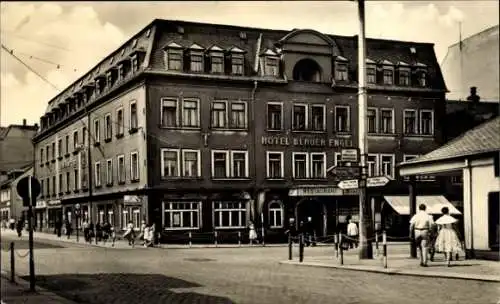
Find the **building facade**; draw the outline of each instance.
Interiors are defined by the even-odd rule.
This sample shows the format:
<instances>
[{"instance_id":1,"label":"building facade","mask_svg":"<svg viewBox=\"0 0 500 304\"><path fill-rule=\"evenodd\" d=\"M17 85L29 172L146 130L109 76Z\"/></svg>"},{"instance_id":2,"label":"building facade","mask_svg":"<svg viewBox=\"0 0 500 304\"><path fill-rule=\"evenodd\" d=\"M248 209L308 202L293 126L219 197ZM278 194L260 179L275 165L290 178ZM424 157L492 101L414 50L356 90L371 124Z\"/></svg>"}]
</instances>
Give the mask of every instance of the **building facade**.
<instances>
[{"instance_id":1,"label":"building facade","mask_svg":"<svg viewBox=\"0 0 500 304\"><path fill-rule=\"evenodd\" d=\"M8 221L12 218L17 220L26 215L25 213L26 209L23 205L23 201L21 197L17 194L17 183L23 178L30 175L33 175L33 170L32 165L9 171L7 175L8 179L0 183L0 221L4 224L8 225Z\"/></svg>"},{"instance_id":2,"label":"building facade","mask_svg":"<svg viewBox=\"0 0 500 304\"><path fill-rule=\"evenodd\" d=\"M139 227L142 220L156 223L166 237L189 233L217 233L231 235L239 231L246 234L249 221L254 221L268 240L282 238L291 217L300 220L312 216L318 235L327 235L344 222L346 216L359 214L357 190L341 190L336 186L340 179L330 170L338 163L341 148L357 147L357 37L326 35L313 30L282 31L174 21L155 20L49 103L49 108L41 120L42 129L34 141L39 158L35 167L36 175L44 181L45 193L61 201L61 214L67 215L77 202L93 222L111 221L117 228L123 228L129 220ZM408 189L395 170L395 164L437 148L443 141L442 124L446 109L444 95L446 90L432 44L367 39L368 111L369 148L368 167L370 176L388 175L393 179L387 187L371 189L369 194L378 210L385 195L404 194ZM47 167L47 146L51 156L60 139L70 134L70 147L74 131L85 127L87 136L67 158L71 169L62 168L67 156L51 158ZM428 194L437 193L445 180L420 177L421 189ZM70 180L78 179L78 192L65 189L68 173ZM61 181L64 192L57 188Z\"/></svg>"}]
</instances>

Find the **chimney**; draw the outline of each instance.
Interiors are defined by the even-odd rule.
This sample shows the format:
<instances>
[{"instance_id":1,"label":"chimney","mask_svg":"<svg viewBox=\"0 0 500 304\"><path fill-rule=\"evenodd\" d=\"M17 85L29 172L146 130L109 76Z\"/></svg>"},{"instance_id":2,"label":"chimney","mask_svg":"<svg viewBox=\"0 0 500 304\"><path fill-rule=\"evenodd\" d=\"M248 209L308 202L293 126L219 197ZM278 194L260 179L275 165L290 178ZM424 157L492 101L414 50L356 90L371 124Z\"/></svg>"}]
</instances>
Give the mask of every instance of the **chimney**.
<instances>
[{"instance_id":1,"label":"chimney","mask_svg":"<svg viewBox=\"0 0 500 304\"><path fill-rule=\"evenodd\" d=\"M26 126L27 121L25 120L27 119L23 119L23 126Z\"/></svg>"},{"instance_id":2,"label":"chimney","mask_svg":"<svg viewBox=\"0 0 500 304\"><path fill-rule=\"evenodd\" d=\"M473 86L474 87L470 87L470 96L467 97L468 102L469 101L472 101L474 103L478 103L480 101L480 97L481 96L477 95L477 87Z\"/></svg>"}]
</instances>

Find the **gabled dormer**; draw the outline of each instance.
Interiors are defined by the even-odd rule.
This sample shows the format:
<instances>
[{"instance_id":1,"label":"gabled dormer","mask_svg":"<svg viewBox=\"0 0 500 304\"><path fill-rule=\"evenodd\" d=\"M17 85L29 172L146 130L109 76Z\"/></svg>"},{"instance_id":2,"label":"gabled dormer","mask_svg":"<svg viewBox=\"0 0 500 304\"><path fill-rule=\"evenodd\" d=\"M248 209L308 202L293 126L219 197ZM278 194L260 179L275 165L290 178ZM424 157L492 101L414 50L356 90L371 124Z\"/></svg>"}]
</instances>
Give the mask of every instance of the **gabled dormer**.
<instances>
[{"instance_id":1,"label":"gabled dormer","mask_svg":"<svg viewBox=\"0 0 500 304\"><path fill-rule=\"evenodd\" d=\"M95 83L96 87L95 91L96 95L96 97L101 94L104 90L105 86L106 78L104 74L99 72L99 70L97 70L97 74L94 78Z\"/></svg>"},{"instance_id":2,"label":"gabled dormer","mask_svg":"<svg viewBox=\"0 0 500 304\"><path fill-rule=\"evenodd\" d=\"M270 49L265 49L260 55L261 65L262 69L261 70L261 76L272 77L279 77L280 73L279 74L280 59L279 55L274 51Z\"/></svg>"},{"instance_id":3,"label":"gabled dormer","mask_svg":"<svg viewBox=\"0 0 500 304\"><path fill-rule=\"evenodd\" d=\"M203 73L205 65L204 60L204 54L205 48L195 43L192 44L192 45L188 47L187 54L187 58L188 56L190 64L189 69L189 71L195 73Z\"/></svg>"},{"instance_id":4,"label":"gabled dormer","mask_svg":"<svg viewBox=\"0 0 500 304\"><path fill-rule=\"evenodd\" d=\"M348 59L342 56L339 55L335 57L334 61L335 81L340 81L345 82L349 81L348 72L348 66L349 62Z\"/></svg>"},{"instance_id":5,"label":"gabled dormer","mask_svg":"<svg viewBox=\"0 0 500 304\"><path fill-rule=\"evenodd\" d=\"M224 50L220 47L216 45L212 45L207 51L207 54L209 58L210 68L210 73L215 74L223 74L224 72Z\"/></svg>"},{"instance_id":6,"label":"gabled dormer","mask_svg":"<svg viewBox=\"0 0 500 304\"><path fill-rule=\"evenodd\" d=\"M106 78L107 88L110 89L115 84L117 77L117 71L116 67L111 67L106 73Z\"/></svg>"},{"instance_id":7,"label":"gabled dormer","mask_svg":"<svg viewBox=\"0 0 500 304\"><path fill-rule=\"evenodd\" d=\"M90 82L87 82L83 85L81 90L84 94L84 104L88 103L90 101L93 94L93 92L95 89L95 84L96 83L88 81Z\"/></svg>"},{"instance_id":8,"label":"gabled dormer","mask_svg":"<svg viewBox=\"0 0 500 304\"><path fill-rule=\"evenodd\" d=\"M396 64L398 75L398 85L403 86L409 86L411 85L411 81L410 77L411 73L411 69L409 64L405 62L401 61L400 61Z\"/></svg>"},{"instance_id":9,"label":"gabled dormer","mask_svg":"<svg viewBox=\"0 0 500 304\"><path fill-rule=\"evenodd\" d=\"M145 59L146 50L142 47L141 47L134 49L130 54L130 67L131 65L130 72L133 74L140 70L143 63Z\"/></svg>"},{"instance_id":10,"label":"gabled dormer","mask_svg":"<svg viewBox=\"0 0 500 304\"><path fill-rule=\"evenodd\" d=\"M65 102L67 103L68 107L68 112L71 113L75 112L76 110L76 106L74 98L70 94L70 96L65 97Z\"/></svg>"},{"instance_id":11,"label":"gabled dormer","mask_svg":"<svg viewBox=\"0 0 500 304\"><path fill-rule=\"evenodd\" d=\"M369 58L366 58L365 63L366 61L366 80L368 84L375 84L377 83L377 79L376 74L377 74L376 69L377 71L376 63L375 61Z\"/></svg>"},{"instance_id":12,"label":"gabled dormer","mask_svg":"<svg viewBox=\"0 0 500 304\"><path fill-rule=\"evenodd\" d=\"M182 71L183 69L183 46L180 45L174 42L171 42L164 47L164 58L165 68L170 71Z\"/></svg>"},{"instance_id":13,"label":"gabled dormer","mask_svg":"<svg viewBox=\"0 0 500 304\"><path fill-rule=\"evenodd\" d=\"M382 77L383 85L394 85L394 64L390 61L386 59L382 61L381 60L380 64L382 72Z\"/></svg>"},{"instance_id":14,"label":"gabled dormer","mask_svg":"<svg viewBox=\"0 0 500 304\"><path fill-rule=\"evenodd\" d=\"M424 63L416 62L418 63L414 64L414 70L416 82L420 87L425 87L428 85L427 76L428 70L427 65L423 64Z\"/></svg>"},{"instance_id":15,"label":"gabled dormer","mask_svg":"<svg viewBox=\"0 0 500 304\"><path fill-rule=\"evenodd\" d=\"M127 78L128 75L131 69L131 65L132 63L129 57L123 57L122 59L118 60L117 65L117 73L116 78L117 76L117 81L121 81Z\"/></svg>"},{"instance_id":16,"label":"gabled dormer","mask_svg":"<svg viewBox=\"0 0 500 304\"><path fill-rule=\"evenodd\" d=\"M231 74L234 75L240 76L244 75L244 65L245 63L244 58L246 51L243 50L235 46L233 46L228 50L230 63L231 65Z\"/></svg>"},{"instance_id":17,"label":"gabled dormer","mask_svg":"<svg viewBox=\"0 0 500 304\"><path fill-rule=\"evenodd\" d=\"M69 113L68 110L68 104L64 101L59 104L60 114L61 112L61 118L63 118L67 117Z\"/></svg>"}]
</instances>

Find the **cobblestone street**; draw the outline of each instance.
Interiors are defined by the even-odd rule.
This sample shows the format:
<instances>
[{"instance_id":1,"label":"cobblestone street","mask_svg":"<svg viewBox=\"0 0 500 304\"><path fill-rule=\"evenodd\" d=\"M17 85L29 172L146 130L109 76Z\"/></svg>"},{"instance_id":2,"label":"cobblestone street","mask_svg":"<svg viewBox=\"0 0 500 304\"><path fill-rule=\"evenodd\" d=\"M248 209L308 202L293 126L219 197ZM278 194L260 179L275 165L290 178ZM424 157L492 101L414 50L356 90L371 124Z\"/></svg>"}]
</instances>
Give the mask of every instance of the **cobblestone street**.
<instances>
[{"instance_id":1,"label":"cobblestone street","mask_svg":"<svg viewBox=\"0 0 500 304\"><path fill-rule=\"evenodd\" d=\"M161 249L147 249L139 247L132 250L73 246L65 249L37 249L35 254L38 285L79 303L274 303L408 303L497 303L500 284L460 280L397 276L333 269L298 267L277 264L288 254L285 247L265 248L259 247L247 248ZM16 271L23 276L28 274L27 259L16 258ZM308 248L310 254L325 254L326 248ZM2 268L8 269L8 253L2 251Z\"/></svg>"}]
</instances>

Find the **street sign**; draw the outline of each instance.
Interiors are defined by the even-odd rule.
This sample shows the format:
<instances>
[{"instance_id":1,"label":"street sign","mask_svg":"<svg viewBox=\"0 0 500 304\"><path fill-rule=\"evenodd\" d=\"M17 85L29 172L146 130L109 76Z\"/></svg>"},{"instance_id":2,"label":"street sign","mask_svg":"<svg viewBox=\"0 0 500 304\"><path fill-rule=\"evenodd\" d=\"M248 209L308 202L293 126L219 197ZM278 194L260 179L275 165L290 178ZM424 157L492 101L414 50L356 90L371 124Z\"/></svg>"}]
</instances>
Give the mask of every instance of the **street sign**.
<instances>
[{"instance_id":1,"label":"street sign","mask_svg":"<svg viewBox=\"0 0 500 304\"><path fill-rule=\"evenodd\" d=\"M355 179L360 178L361 174L361 167L357 167L357 166L353 167L349 166L336 166L328 169L329 172L338 180L351 179Z\"/></svg>"},{"instance_id":2,"label":"street sign","mask_svg":"<svg viewBox=\"0 0 500 304\"><path fill-rule=\"evenodd\" d=\"M359 152L357 148L350 148L348 149L342 149L341 152L341 162L359 163Z\"/></svg>"},{"instance_id":3,"label":"street sign","mask_svg":"<svg viewBox=\"0 0 500 304\"><path fill-rule=\"evenodd\" d=\"M17 183L17 184L16 188L18 193L21 198L23 198L23 204L24 206L28 206L36 201L36 199L40 193L41 187L39 182L35 177L31 176L27 176L23 178ZM30 194L31 191L31 195ZM30 199L31 196L31 200Z\"/></svg>"},{"instance_id":4,"label":"street sign","mask_svg":"<svg viewBox=\"0 0 500 304\"><path fill-rule=\"evenodd\" d=\"M384 176L380 176L378 177L373 177L367 178L367 187L379 187L384 186L391 181L390 180L388 177Z\"/></svg>"},{"instance_id":5,"label":"street sign","mask_svg":"<svg viewBox=\"0 0 500 304\"><path fill-rule=\"evenodd\" d=\"M341 189L355 189L359 187L359 183L358 179L353 179L351 180L343 180L338 183L338 187Z\"/></svg>"}]
</instances>

